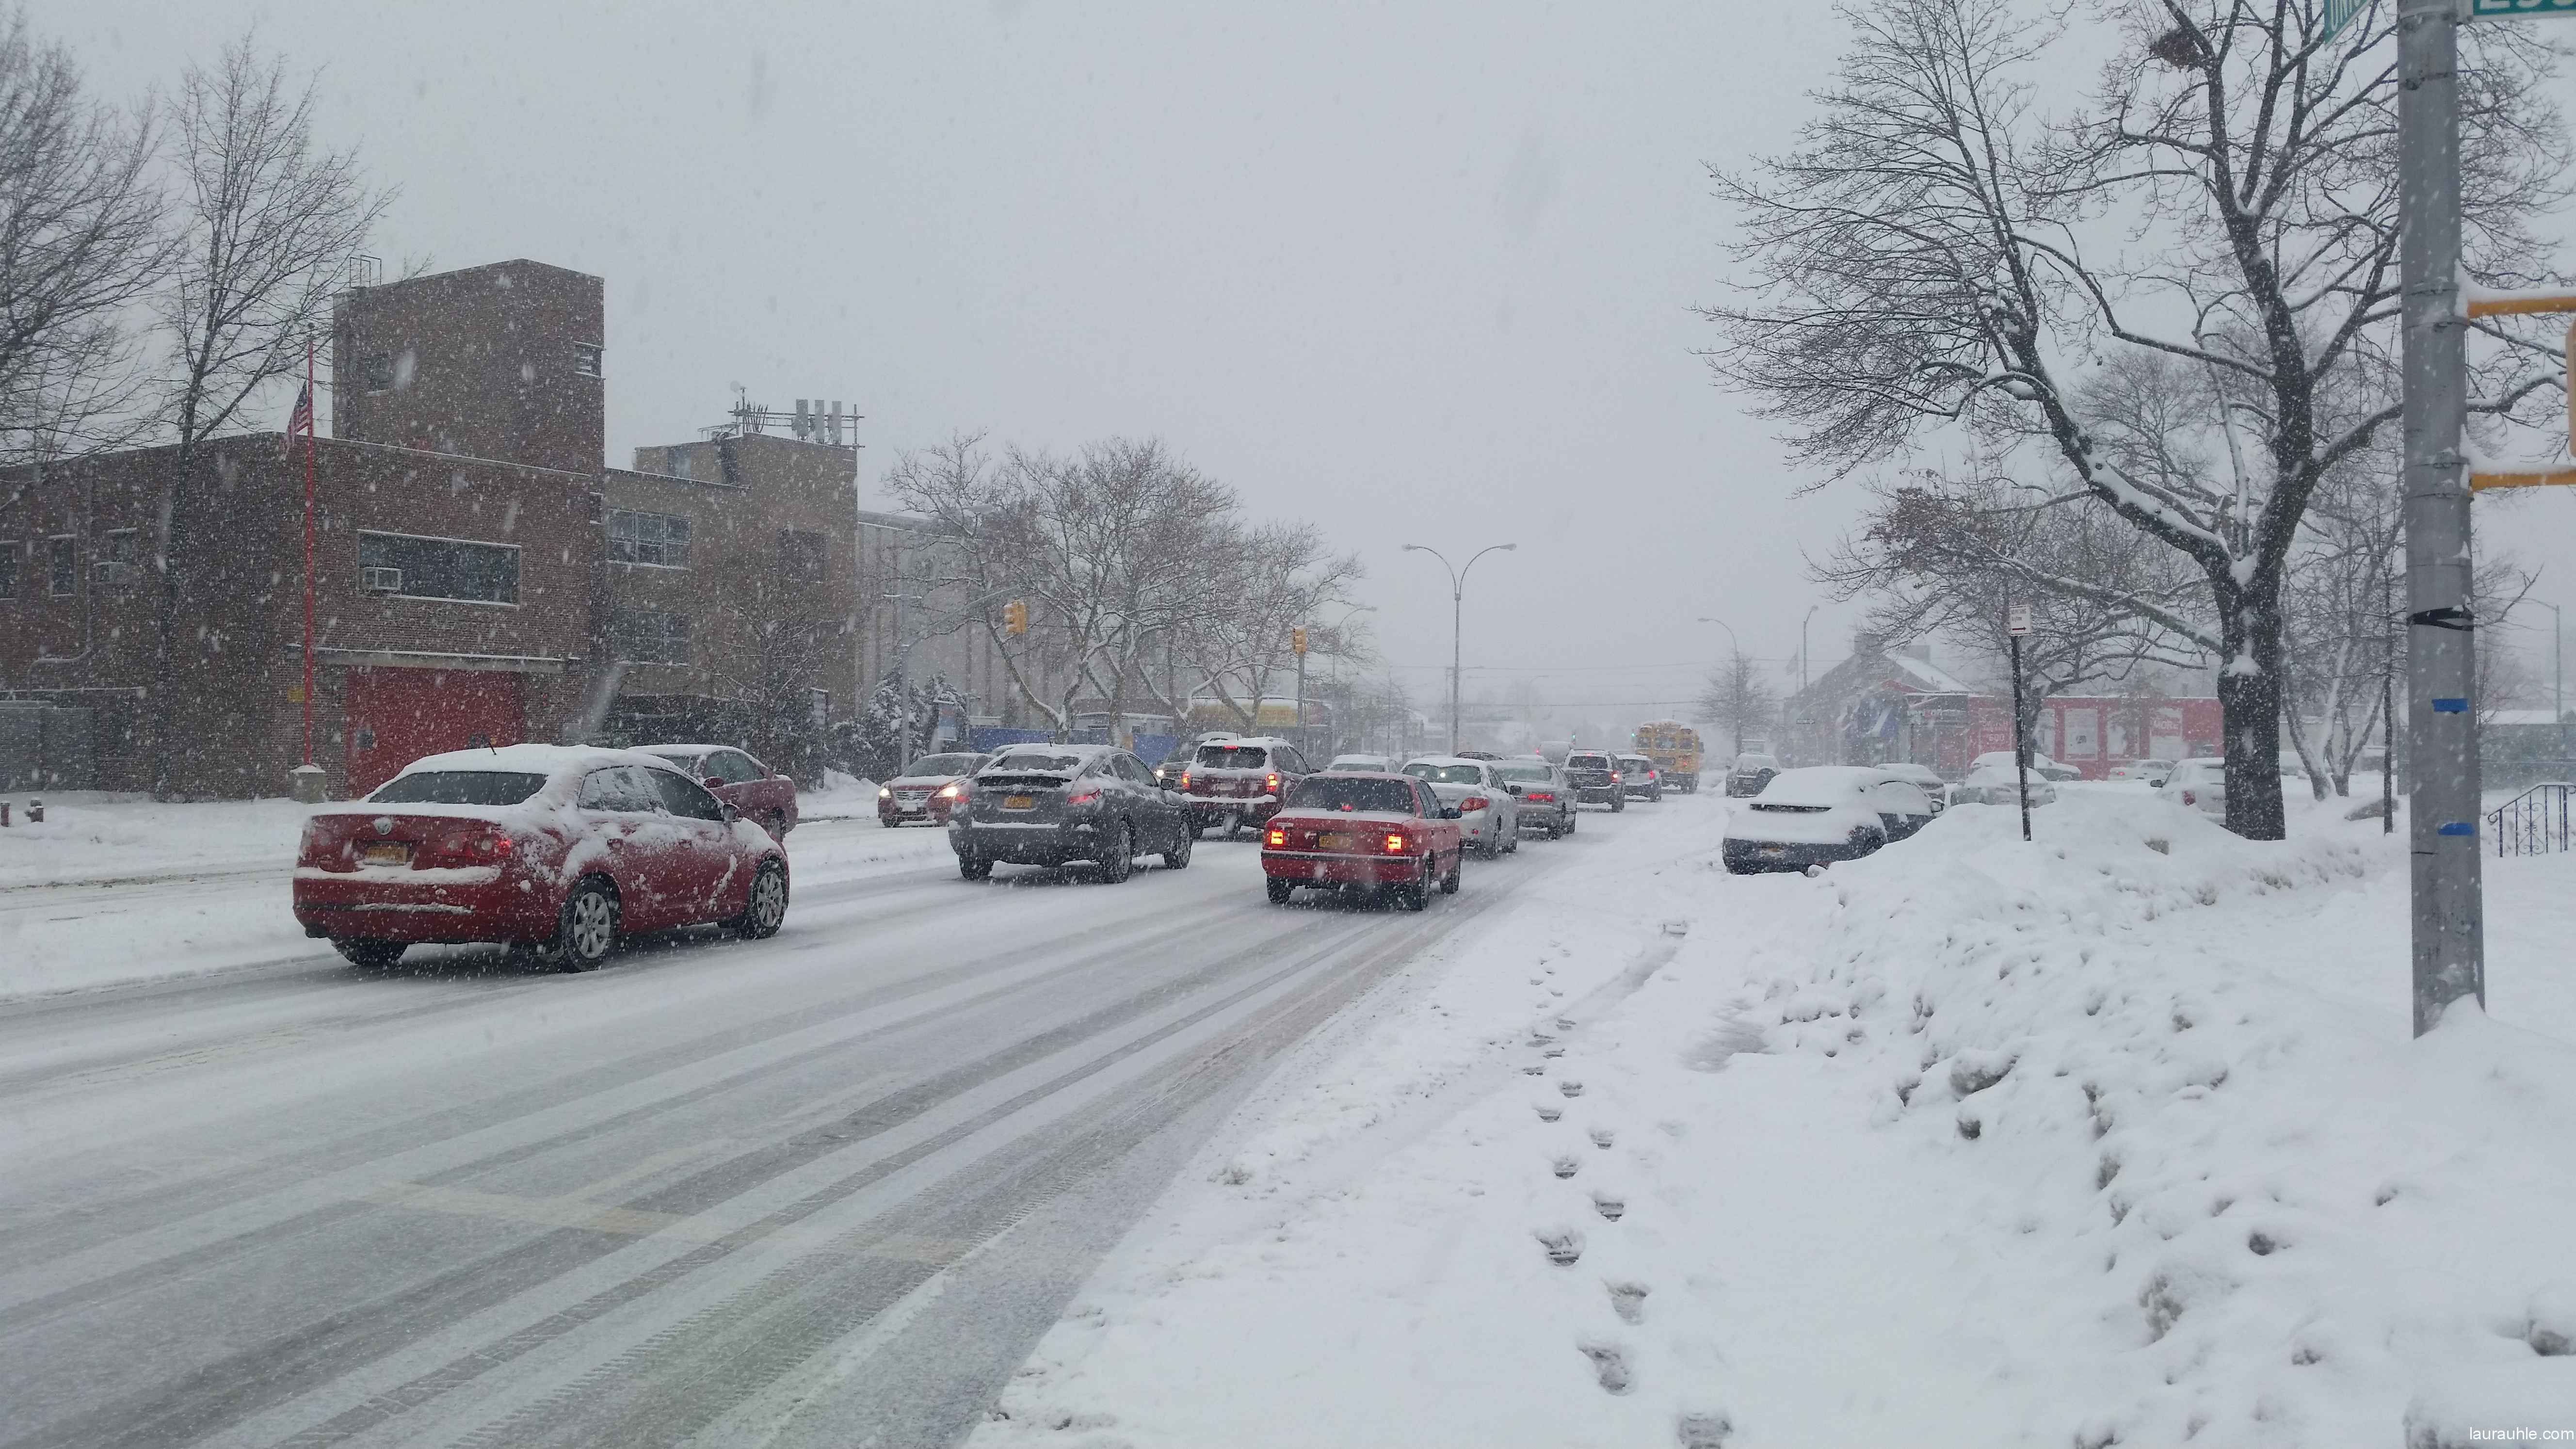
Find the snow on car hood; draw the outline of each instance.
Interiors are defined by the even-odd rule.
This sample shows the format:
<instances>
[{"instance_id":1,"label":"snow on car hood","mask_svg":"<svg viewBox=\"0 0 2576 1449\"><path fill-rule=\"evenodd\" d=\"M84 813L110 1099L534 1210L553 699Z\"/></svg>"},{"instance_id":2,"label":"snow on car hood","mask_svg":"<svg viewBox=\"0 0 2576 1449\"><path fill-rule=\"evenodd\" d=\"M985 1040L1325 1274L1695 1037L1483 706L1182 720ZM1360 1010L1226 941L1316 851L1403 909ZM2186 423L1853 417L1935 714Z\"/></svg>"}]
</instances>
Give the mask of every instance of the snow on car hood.
<instances>
[{"instance_id":1,"label":"snow on car hood","mask_svg":"<svg viewBox=\"0 0 2576 1449\"><path fill-rule=\"evenodd\" d=\"M1877 813L1859 805L1841 805L1819 810L1770 811L1747 809L1737 812L1728 824L1725 839L1755 843L1840 844L1847 841L1855 829L1882 829L1885 825Z\"/></svg>"}]
</instances>

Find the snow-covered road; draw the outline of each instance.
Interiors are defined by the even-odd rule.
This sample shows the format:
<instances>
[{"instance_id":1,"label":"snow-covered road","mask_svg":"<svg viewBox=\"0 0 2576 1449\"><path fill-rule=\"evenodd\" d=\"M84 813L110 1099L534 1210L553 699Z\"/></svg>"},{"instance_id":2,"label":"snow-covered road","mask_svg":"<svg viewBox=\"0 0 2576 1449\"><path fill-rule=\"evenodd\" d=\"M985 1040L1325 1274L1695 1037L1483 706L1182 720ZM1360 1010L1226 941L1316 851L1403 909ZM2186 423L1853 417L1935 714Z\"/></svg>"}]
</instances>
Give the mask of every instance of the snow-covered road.
<instances>
[{"instance_id":1,"label":"snow-covered road","mask_svg":"<svg viewBox=\"0 0 2576 1449\"><path fill-rule=\"evenodd\" d=\"M221 859L124 885L21 886L0 897L17 970L59 968L54 991L0 1006L0 1445L941 1443L970 1425L1089 1271L1271 1060L1407 963L1452 949L1467 923L1678 818L1633 811L1499 863L1470 863L1466 890L1424 914L1267 906L1251 844L1207 841L1187 872L1150 869L1114 888L1076 871L961 883L938 834L824 820L796 834L797 900L779 937L748 945L701 934L634 948L594 975L523 974L490 951L416 951L393 971L359 972L294 933L280 869ZM224 944L207 972L192 943L212 919ZM62 993L60 985L120 976L131 984Z\"/></svg>"}]
</instances>

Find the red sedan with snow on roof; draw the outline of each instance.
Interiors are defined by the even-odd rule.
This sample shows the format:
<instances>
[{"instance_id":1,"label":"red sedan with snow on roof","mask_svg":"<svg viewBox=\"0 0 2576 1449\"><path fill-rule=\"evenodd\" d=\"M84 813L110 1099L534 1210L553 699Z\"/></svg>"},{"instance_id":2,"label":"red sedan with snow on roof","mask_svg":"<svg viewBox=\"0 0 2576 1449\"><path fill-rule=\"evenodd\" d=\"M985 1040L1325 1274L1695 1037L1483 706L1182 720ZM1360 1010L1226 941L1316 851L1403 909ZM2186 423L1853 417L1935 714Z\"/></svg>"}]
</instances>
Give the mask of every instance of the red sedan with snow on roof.
<instances>
[{"instance_id":1,"label":"red sedan with snow on roof","mask_svg":"<svg viewBox=\"0 0 2576 1449\"><path fill-rule=\"evenodd\" d=\"M621 934L717 923L748 939L776 933L788 900L788 862L774 837L664 759L642 752L543 745L518 745L425 756L362 800L316 812L306 823L293 882L293 911L309 937L326 938L354 964L389 965L411 943L500 942L527 949L566 971L598 966Z\"/></svg>"},{"instance_id":2,"label":"red sedan with snow on roof","mask_svg":"<svg viewBox=\"0 0 2576 1449\"><path fill-rule=\"evenodd\" d=\"M1285 904L1299 886L1373 896L1385 891L1408 910L1424 910L1435 882L1442 894L1454 894L1460 886L1464 848L1459 809L1445 805L1424 782L1410 776L1381 773L1325 773L1300 780L1264 830L1262 860L1269 900Z\"/></svg>"}]
</instances>

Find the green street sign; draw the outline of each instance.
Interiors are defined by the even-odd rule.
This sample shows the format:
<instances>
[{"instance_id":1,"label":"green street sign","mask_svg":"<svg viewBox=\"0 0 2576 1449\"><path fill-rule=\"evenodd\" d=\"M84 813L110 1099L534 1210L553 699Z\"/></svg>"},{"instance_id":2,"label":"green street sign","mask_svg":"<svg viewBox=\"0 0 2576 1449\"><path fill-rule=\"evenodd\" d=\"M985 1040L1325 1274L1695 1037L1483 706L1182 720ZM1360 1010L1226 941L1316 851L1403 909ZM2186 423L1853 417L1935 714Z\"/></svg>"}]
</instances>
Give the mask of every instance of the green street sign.
<instances>
[{"instance_id":1,"label":"green street sign","mask_svg":"<svg viewBox=\"0 0 2576 1449\"><path fill-rule=\"evenodd\" d=\"M2470 20L2544 17L2549 16L2576 16L2576 0L2461 0L2460 16ZM2370 0L2326 0L2323 19L2323 34L2330 39L2370 4Z\"/></svg>"}]
</instances>

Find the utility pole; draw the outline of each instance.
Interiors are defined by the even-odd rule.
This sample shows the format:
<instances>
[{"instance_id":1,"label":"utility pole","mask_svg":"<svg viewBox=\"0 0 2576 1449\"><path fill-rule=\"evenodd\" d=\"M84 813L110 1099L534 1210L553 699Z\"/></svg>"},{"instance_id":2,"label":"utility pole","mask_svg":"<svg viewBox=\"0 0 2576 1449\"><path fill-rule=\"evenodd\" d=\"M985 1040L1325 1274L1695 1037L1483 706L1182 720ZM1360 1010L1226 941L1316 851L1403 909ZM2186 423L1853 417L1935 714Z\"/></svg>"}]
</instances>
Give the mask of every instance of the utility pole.
<instances>
[{"instance_id":1,"label":"utility pole","mask_svg":"<svg viewBox=\"0 0 2576 1449\"><path fill-rule=\"evenodd\" d=\"M2398 0L2398 188L2404 207L2401 239L2403 492L2407 570L2408 722L2412 782L2410 824L2413 1027L2418 1036L2432 1029L2452 1002L2470 996L2484 1006L2481 867L2476 830L2482 813L2474 710L2475 621L2471 606L2471 491L2464 445L2466 317L2459 305L2460 197L2457 50L2458 0Z\"/></svg>"},{"instance_id":2,"label":"utility pole","mask_svg":"<svg viewBox=\"0 0 2576 1449\"><path fill-rule=\"evenodd\" d=\"M2551 608L2553 615L2553 721L2558 738L2558 754L2562 765L2570 758L2568 727L2564 697L2563 652L2564 634L2563 615L2561 605L2543 602L2541 606Z\"/></svg>"},{"instance_id":3,"label":"utility pole","mask_svg":"<svg viewBox=\"0 0 2576 1449\"><path fill-rule=\"evenodd\" d=\"M1516 550L1516 542L1487 546L1471 557L1463 568L1452 566L1443 554L1427 545L1403 544L1404 551L1419 551L1429 553L1449 570L1453 587L1453 654L1450 722L1450 752L1454 755L1460 745L1460 738L1463 583L1467 573L1486 553Z\"/></svg>"}]
</instances>

